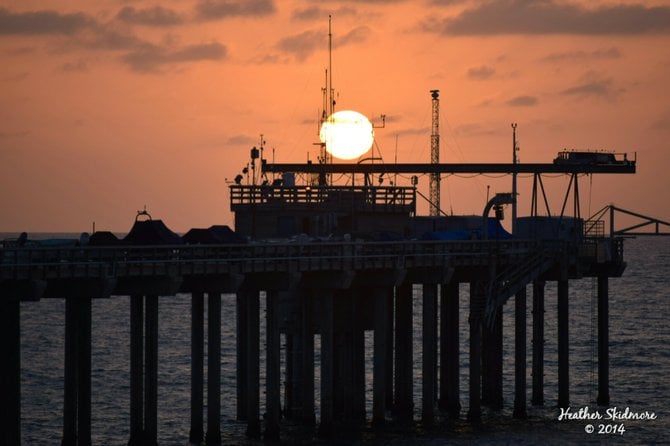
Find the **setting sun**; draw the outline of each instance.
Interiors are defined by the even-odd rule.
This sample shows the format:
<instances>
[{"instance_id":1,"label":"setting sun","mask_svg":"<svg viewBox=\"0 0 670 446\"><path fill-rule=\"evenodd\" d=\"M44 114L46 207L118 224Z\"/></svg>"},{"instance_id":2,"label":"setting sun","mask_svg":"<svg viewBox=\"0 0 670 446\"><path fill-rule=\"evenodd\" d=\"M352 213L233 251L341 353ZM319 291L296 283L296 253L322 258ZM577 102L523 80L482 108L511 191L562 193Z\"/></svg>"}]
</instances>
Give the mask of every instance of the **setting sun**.
<instances>
[{"instance_id":1,"label":"setting sun","mask_svg":"<svg viewBox=\"0 0 670 446\"><path fill-rule=\"evenodd\" d=\"M355 111L346 110L334 113L321 125L320 136L321 142L326 144L326 150L335 157L347 160L356 159L368 151L372 145L374 137L373 128L369 120L363 115Z\"/></svg>"}]
</instances>

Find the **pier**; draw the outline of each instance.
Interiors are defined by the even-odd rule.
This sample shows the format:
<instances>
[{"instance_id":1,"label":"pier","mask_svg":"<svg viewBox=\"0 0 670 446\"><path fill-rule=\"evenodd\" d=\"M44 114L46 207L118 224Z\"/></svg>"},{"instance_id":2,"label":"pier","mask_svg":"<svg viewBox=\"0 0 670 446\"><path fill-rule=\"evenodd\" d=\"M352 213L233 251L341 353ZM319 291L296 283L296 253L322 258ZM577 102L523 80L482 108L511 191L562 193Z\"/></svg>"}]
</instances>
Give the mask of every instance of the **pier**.
<instances>
[{"instance_id":1,"label":"pier","mask_svg":"<svg viewBox=\"0 0 670 446\"><path fill-rule=\"evenodd\" d=\"M220 338L221 293L237 294L237 418L246 423L249 437L279 438L283 417L308 425L316 424L314 401L314 334L321 337L321 404L318 431L328 436L336 426L382 426L391 420L411 420L417 416L427 425L434 423L436 410L444 410L449 416L480 420L482 404L498 407L502 404L501 308L510 298L515 300L515 418L526 416L528 366L525 362L527 305L527 288L532 294L532 404L543 404L543 306L558 305L558 402L563 408L570 404L568 298L569 281L589 276L598 277L598 403L607 404L609 397L607 349L607 305L609 277L619 277L625 268L621 238L584 238L578 243L564 240L362 241L239 244L46 248L40 247L3 247L0 268L0 300L2 307L2 419L3 444L20 444L20 393L19 302L55 298L66 300L65 383L62 444L91 444L91 340L96 328L91 326L91 307L96 300L130 295L130 444L157 444L157 363L158 309L162 296L186 293L192 298L192 383L190 441L217 444L220 440L220 356L215 340ZM422 289L423 314L422 407L413 408L412 327L411 289L417 285ZM374 330L374 347L372 419L365 419L363 330ZM470 336L469 390L462 389L458 374L458 336ZM203 300L208 298L208 389L203 387ZM259 292L266 292L267 340L259 339ZM259 359L262 344L266 349L266 389L260 390ZM458 289L469 283L471 308L458 308ZM548 302L543 288L546 281L557 281L559 294ZM279 334L287 336L287 365L281 371ZM471 333L459 333L458 318L468 318ZM263 420L259 411L261 397L265 399L266 414ZM467 397L468 413L461 414L461 401ZM208 404L204 415L203 394Z\"/></svg>"}]
</instances>

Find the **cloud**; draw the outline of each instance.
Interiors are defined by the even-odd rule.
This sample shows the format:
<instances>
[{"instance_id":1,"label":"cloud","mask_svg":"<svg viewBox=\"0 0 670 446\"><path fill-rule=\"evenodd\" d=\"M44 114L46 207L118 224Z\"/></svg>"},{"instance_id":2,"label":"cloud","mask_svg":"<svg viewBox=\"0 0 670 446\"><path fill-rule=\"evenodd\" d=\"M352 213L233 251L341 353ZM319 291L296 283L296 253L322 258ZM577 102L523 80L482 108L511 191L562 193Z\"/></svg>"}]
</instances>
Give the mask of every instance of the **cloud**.
<instances>
[{"instance_id":1,"label":"cloud","mask_svg":"<svg viewBox=\"0 0 670 446\"><path fill-rule=\"evenodd\" d=\"M57 34L71 35L91 25L95 21L83 13L75 13L61 14L55 11L47 10L28 12L12 12L4 8L0 8L0 35L34 35Z\"/></svg>"},{"instance_id":2,"label":"cloud","mask_svg":"<svg viewBox=\"0 0 670 446\"><path fill-rule=\"evenodd\" d=\"M495 73L495 69L485 65L481 65L483 66L469 68L467 72L467 77L474 80L483 80L491 78Z\"/></svg>"},{"instance_id":3,"label":"cloud","mask_svg":"<svg viewBox=\"0 0 670 446\"><path fill-rule=\"evenodd\" d=\"M537 105L538 101L537 97L533 96L525 95L520 95L522 96L517 96L507 101L506 104L512 106L532 106Z\"/></svg>"},{"instance_id":4,"label":"cloud","mask_svg":"<svg viewBox=\"0 0 670 446\"><path fill-rule=\"evenodd\" d=\"M356 9L349 7L343 6L335 10L333 10L332 10L316 6L303 9L293 11L292 18L295 20L309 21L323 19L329 15L332 15L336 17L349 16L355 16L357 13Z\"/></svg>"},{"instance_id":5,"label":"cloud","mask_svg":"<svg viewBox=\"0 0 670 446\"><path fill-rule=\"evenodd\" d=\"M280 50L293 54L296 59L300 61L304 60L317 50L326 48L328 35L322 30L308 30L301 33L283 38L275 46ZM332 47L336 48L365 41L370 33L370 28L366 26L360 26L351 30L342 36L334 39Z\"/></svg>"},{"instance_id":6,"label":"cloud","mask_svg":"<svg viewBox=\"0 0 670 446\"><path fill-rule=\"evenodd\" d=\"M223 45L217 42L212 43L191 45L176 49L166 48L153 45L148 45L128 53L122 56L122 60L135 71L142 72L156 72L166 65L171 65L208 60L222 60L226 58L227 54L227 48Z\"/></svg>"},{"instance_id":7,"label":"cloud","mask_svg":"<svg viewBox=\"0 0 670 446\"><path fill-rule=\"evenodd\" d=\"M25 131L20 131L4 132L0 131L0 140L10 139L17 138L21 138L29 136L32 132L27 130L23 130Z\"/></svg>"},{"instance_id":8,"label":"cloud","mask_svg":"<svg viewBox=\"0 0 670 446\"><path fill-rule=\"evenodd\" d=\"M614 47L606 49L599 49L588 52L582 50L556 53L552 53L540 59L543 62L560 62L569 61L573 62L578 61L596 60L603 59L617 59L622 57L622 55L618 48Z\"/></svg>"},{"instance_id":9,"label":"cloud","mask_svg":"<svg viewBox=\"0 0 670 446\"><path fill-rule=\"evenodd\" d=\"M588 72L583 76L581 81L575 86L562 90L560 93L565 96L569 96L581 99L596 98L605 99L611 101L615 100L625 89L618 89L614 88L612 78L603 78L594 72Z\"/></svg>"},{"instance_id":10,"label":"cloud","mask_svg":"<svg viewBox=\"0 0 670 446\"><path fill-rule=\"evenodd\" d=\"M66 72L81 72L88 71L88 64L87 60L81 58L72 62L67 62L62 66L62 70Z\"/></svg>"},{"instance_id":11,"label":"cloud","mask_svg":"<svg viewBox=\"0 0 670 446\"><path fill-rule=\"evenodd\" d=\"M458 126L454 129L455 134L461 136L471 137L476 136L497 136L502 134L501 130L496 128L490 128L486 127L481 124L477 123L471 123Z\"/></svg>"},{"instance_id":12,"label":"cloud","mask_svg":"<svg viewBox=\"0 0 670 446\"><path fill-rule=\"evenodd\" d=\"M273 14L276 10L273 0L199 0L196 6L196 13L198 17L203 20L213 20L239 16L265 16Z\"/></svg>"},{"instance_id":13,"label":"cloud","mask_svg":"<svg viewBox=\"0 0 670 446\"><path fill-rule=\"evenodd\" d=\"M251 145L257 142L257 138L253 138L247 135L240 134L238 135L233 136L229 137L226 141L226 144L233 145Z\"/></svg>"},{"instance_id":14,"label":"cloud","mask_svg":"<svg viewBox=\"0 0 670 446\"><path fill-rule=\"evenodd\" d=\"M647 33L670 33L670 7L664 6L625 5L621 4L604 6L592 9L587 9L572 3L561 2L554 0L498 0L482 2L454 17L441 20L431 19L421 24L423 30L448 35L553 34L605 35L614 34L633 35Z\"/></svg>"},{"instance_id":15,"label":"cloud","mask_svg":"<svg viewBox=\"0 0 670 446\"><path fill-rule=\"evenodd\" d=\"M154 26L158 26L156 27L179 25L184 21L182 16L173 10L158 6L152 8L138 9L131 6L127 6L118 11L116 18L121 21L131 24Z\"/></svg>"}]
</instances>

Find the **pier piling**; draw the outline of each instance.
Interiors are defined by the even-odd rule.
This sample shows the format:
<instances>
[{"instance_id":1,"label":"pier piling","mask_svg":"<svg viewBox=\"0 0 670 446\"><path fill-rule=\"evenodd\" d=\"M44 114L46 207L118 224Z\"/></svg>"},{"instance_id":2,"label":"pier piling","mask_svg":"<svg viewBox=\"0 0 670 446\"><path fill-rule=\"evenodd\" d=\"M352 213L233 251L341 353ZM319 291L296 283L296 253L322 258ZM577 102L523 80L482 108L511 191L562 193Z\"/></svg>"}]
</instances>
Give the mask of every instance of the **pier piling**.
<instances>
[{"instance_id":1,"label":"pier piling","mask_svg":"<svg viewBox=\"0 0 670 446\"><path fill-rule=\"evenodd\" d=\"M558 406L562 408L569 408L569 314L568 291L568 280L559 280L558 283L558 379Z\"/></svg>"},{"instance_id":2,"label":"pier piling","mask_svg":"<svg viewBox=\"0 0 670 446\"><path fill-rule=\"evenodd\" d=\"M532 361L532 404L538 406L544 405L544 342L544 301L545 281L533 281L533 308L532 312L533 316Z\"/></svg>"},{"instance_id":3,"label":"pier piling","mask_svg":"<svg viewBox=\"0 0 670 446\"><path fill-rule=\"evenodd\" d=\"M422 368L422 420L424 424L429 425L434 422L434 407L436 398L435 393L436 376L435 375L436 367L437 329L435 316L437 308L437 284L423 284L422 334L423 355Z\"/></svg>"},{"instance_id":4,"label":"pier piling","mask_svg":"<svg viewBox=\"0 0 670 446\"><path fill-rule=\"evenodd\" d=\"M470 306L469 323L470 333L469 348L470 352L469 365L469 408L467 417L469 421L476 423L481 420L481 333L482 327L480 315L479 315L482 297L478 288L480 284L473 281L470 285Z\"/></svg>"},{"instance_id":5,"label":"pier piling","mask_svg":"<svg viewBox=\"0 0 670 446\"><path fill-rule=\"evenodd\" d=\"M526 319L527 301L526 288L524 287L515 294L515 392L513 416L519 419L525 419L527 415L526 405L527 401L526 362Z\"/></svg>"},{"instance_id":6,"label":"pier piling","mask_svg":"<svg viewBox=\"0 0 670 446\"><path fill-rule=\"evenodd\" d=\"M144 381L143 377L144 367L144 350L143 346L144 336L144 299L142 295L132 295L130 298L130 402L130 433L129 446L141 445L143 443L144 429L143 419L144 391Z\"/></svg>"},{"instance_id":7,"label":"pier piling","mask_svg":"<svg viewBox=\"0 0 670 446\"><path fill-rule=\"evenodd\" d=\"M413 416L413 295L412 284L404 283L396 288L395 334L395 378L394 410L396 416L402 421L411 421Z\"/></svg>"},{"instance_id":8,"label":"pier piling","mask_svg":"<svg viewBox=\"0 0 670 446\"><path fill-rule=\"evenodd\" d=\"M191 402L191 422L189 434L189 442L195 444L200 444L204 440L203 421L204 362L204 293L200 292L193 292L191 298L192 302L191 309Z\"/></svg>"},{"instance_id":9,"label":"pier piling","mask_svg":"<svg viewBox=\"0 0 670 446\"><path fill-rule=\"evenodd\" d=\"M264 435L266 441L279 441L279 427L281 406L280 359L279 303L279 291L266 291L266 298L266 398L266 424Z\"/></svg>"},{"instance_id":10,"label":"pier piling","mask_svg":"<svg viewBox=\"0 0 670 446\"><path fill-rule=\"evenodd\" d=\"M208 291L208 341L207 345L208 353L207 370L208 368L207 383L207 429L205 438L207 444L219 444L221 440L220 424L221 412L220 390L221 384L221 296L219 292L213 291Z\"/></svg>"},{"instance_id":11,"label":"pier piling","mask_svg":"<svg viewBox=\"0 0 670 446\"><path fill-rule=\"evenodd\" d=\"M598 302L598 389L597 404L603 406L609 405L610 398L609 393L609 313L608 305L609 297L608 277L605 275L598 275L598 292L597 296Z\"/></svg>"},{"instance_id":12,"label":"pier piling","mask_svg":"<svg viewBox=\"0 0 670 446\"><path fill-rule=\"evenodd\" d=\"M440 339L441 343L440 352L440 408L447 411L452 418L458 418L461 410L460 397L460 358L459 335L459 284L456 280L442 286L440 326Z\"/></svg>"}]
</instances>

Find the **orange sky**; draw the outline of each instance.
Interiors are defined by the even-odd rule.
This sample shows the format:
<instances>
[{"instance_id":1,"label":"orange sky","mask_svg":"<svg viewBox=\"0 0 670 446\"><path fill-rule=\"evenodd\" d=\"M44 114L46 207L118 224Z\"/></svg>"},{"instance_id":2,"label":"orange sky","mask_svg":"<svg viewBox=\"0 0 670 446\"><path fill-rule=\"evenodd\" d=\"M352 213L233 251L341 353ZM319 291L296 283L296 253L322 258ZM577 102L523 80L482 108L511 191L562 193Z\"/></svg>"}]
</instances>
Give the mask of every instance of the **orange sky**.
<instances>
[{"instance_id":1,"label":"orange sky","mask_svg":"<svg viewBox=\"0 0 670 446\"><path fill-rule=\"evenodd\" d=\"M386 128L376 130L378 147L386 163L394 160L396 147L398 162L430 162L430 89L441 90L441 161L446 162L511 162L511 122L517 122L521 162L550 162L562 148L637 152L638 174L581 179L582 215L610 203L670 221L670 150L670 1L533 1L427 0L307 1L250 0L134 1L0 1L0 231L86 231L95 220L97 228L125 232L143 205L175 231L232 223L226 182L239 173L261 133L268 142L266 156L280 162L301 162L316 158L317 120L327 62L328 13L333 15L333 82L338 94L338 109L355 109L377 122L381 112L387 115ZM450 213L480 214L489 184L492 192L510 191L509 178L447 178L442 181L442 207ZM559 210L568 178L547 178L553 211ZM528 213L530 197L530 179L520 180L520 214ZM428 177L422 177L419 188L427 195Z\"/></svg>"}]
</instances>

